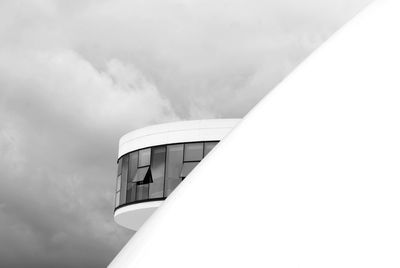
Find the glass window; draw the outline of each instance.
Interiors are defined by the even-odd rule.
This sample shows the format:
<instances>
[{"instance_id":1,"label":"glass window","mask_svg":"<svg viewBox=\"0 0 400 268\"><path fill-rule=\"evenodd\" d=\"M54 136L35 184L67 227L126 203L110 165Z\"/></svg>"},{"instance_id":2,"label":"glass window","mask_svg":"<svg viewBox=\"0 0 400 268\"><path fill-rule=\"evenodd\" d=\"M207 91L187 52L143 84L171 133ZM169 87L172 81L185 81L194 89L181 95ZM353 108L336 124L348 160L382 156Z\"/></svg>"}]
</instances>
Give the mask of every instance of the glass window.
<instances>
[{"instance_id":1,"label":"glass window","mask_svg":"<svg viewBox=\"0 0 400 268\"><path fill-rule=\"evenodd\" d=\"M164 147L158 147L152 148L152 152L151 169L152 182L149 187L149 198L158 198L163 197L164 183L165 160L166 154L166 147L162 146Z\"/></svg>"},{"instance_id":2,"label":"glass window","mask_svg":"<svg viewBox=\"0 0 400 268\"><path fill-rule=\"evenodd\" d=\"M118 207L120 204L120 192L117 192L115 198L115 207Z\"/></svg>"},{"instance_id":3,"label":"glass window","mask_svg":"<svg viewBox=\"0 0 400 268\"><path fill-rule=\"evenodd\" d=\"M159 146L135 151L121 157L118 162L118 170L116 194L116 206L120 206L126 203L130 203L149 199L167 197L192 170L196 167L200 160L212 150L216 146L218 142L199 142L183 144L178 144L163 146Z\"/></svg>"},{"instance_id":4,"label":"glass window","mask_svg":"<svg viewBox=\"0 0 400 268\"><path fill-rule=\"evenodd\" d=\"M122 171L121 178L120 197L120 205L122 205L126 203L126 191L128 175L129 156L129 154L122 156Z\"/></svg>"},{"instance_id":5,"label":"glass window","mask_svg":"<svg viewBox=\"0 0 400 268\"><path fill-rule=\"evenodd\" d=\"M203 157L203 143L187 143L189 144L185 144L184 161L200 161Z\"/></svg>"},{"instance_id":6,"label":"glass window","mask_svg":"<svg viewBox=\"0 0 400 268\"><path fill-rule=\"evenodd\" d=\"M144 149L139 151L139 167L148 166L150 165L151 154L151 150L149 147L148 149Z\"/></svg>"},{"instance_id":7,"label":"glass window","mask_svg":"<svg viewBox=\"0 0 400 268\"><path fill-rule=\"evenodd\" d=\"M126 202L129 203L134 202L136 199L136 183L128 182L127 187L127 191Z\"/></svg>"},{"instance_id":8,"label":"glass window","mask_svg":"<svg viewBox=\"0 0 400 268\"><path fill-rule=\"evenodd\" d=\"M122 171L122 161L120 158L118 161L118 167L117 176L120 175L121 175Z\"/></svg>"},{"instance_id":9,"label":"glass window","mask_svg":"<svg viewBox=\"0 0 400 268\"><path fill-rule=\"evenodd\" d=\"M136 201L145 200L147 200L149 196L149 184L137 184L136 187Z\"/></svg>"},{"instance_id":10,"label":"glass window","mask_svg":"<svg viewBox=\"0 0 400 268\"><path fill-rule=\"evenodd\" d=\"M121 175L117 177L116 184L116 192L120 191L121 187Z\"/></svg>"},{"instance_id":11,"label":"glass window","mask_svg":"<svg viewBox=\"0 0 400 268\"><path fill-rule=\"evenodd\" d=\"M204 145L204 157L219 143L217 142L206 142Z\"/></svg>"},{"instance_id":12,"label":"glass window","mask_svg":"<svg viewBox=\"0 0 400 268\"><path fill-rule=\"evenodd\" d=\"M138 182L149 183L152 181L150 169L147 165L146 167L144 167L138 168L136 175L133 179L132 182Z\"/></svg>"},{"instance_id":13,"label":"glass window","mask_svg":"<svg viewBox=\"0 0 400 268\"><path fill-rule=\"evenodd\" d=\"M130 153L129 162L129 166L128 181L132 181L135 176L137 171L138 161L138 151L137 151Z\"/></svg>"},{"instance_id":14,"label":"glass window","mask_svg":"<svg viewBox=\"0 0 400 268\"><path fill-rule=\"evenodd\" d=\"M171 145L167 146L167 159L166 170L165 191L165 195L163 196L167 197L176 187L181 181L180 175L183 163L183 152L184 146L183 144L180 144L176 145Z\"/></svg>"},{"instance_id":15,"label":"glass window","mask_svg":"<svg viewBox=\"0 0 400 268\"><path fill-rule=\"evenodd\" d=\"M183 178L187 177L190 172L197 166L199 162L185 162L183 165L181 172L180 177Z\"/></svg>"}]
</instances>

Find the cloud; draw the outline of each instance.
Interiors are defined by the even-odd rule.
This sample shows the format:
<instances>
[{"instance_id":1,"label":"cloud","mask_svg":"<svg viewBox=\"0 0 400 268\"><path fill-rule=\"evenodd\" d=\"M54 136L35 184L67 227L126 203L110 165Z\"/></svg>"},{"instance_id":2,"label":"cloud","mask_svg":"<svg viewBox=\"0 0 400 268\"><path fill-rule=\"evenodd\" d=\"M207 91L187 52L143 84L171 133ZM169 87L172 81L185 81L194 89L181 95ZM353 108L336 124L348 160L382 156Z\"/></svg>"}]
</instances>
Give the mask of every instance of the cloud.
<instances>
[{"instance_id":1,"label":"cloud","mask_svg":"<svg viewBox=\"0 0 400 268\"><path fill-rule=\"evenodd\" d=\"M113 195L117 146L119 137L129 131L146 125L182 119L226 117L241 117L314 49L369 0L242 1L167 1L155 0L141 1L116 0L84 1L40 0L24 2L5 0L0 2L0 254L0 267L101 267L108 263L129 237L131 233L117 226L112 219Z\"/></svg>"},{"instance_id":2,"label":"cloud","mask_svg":"<svg viewBox=\"0 0 400 268\"><path fill-rule=\"evenodd\" d=\"M202 117L201 113L192 111L193 107L203 110L206 116L217 117L243 116L250 108L313 50L369 0L346 1L342 0L328 1L305 0L301 1L264 1L260 0L242 1L149 1L132 4L132 1L118 0L106 1L101 5L92 6L65 23L67 31L74 33L73 43L77 50L98 65L112 55L121 55L151 77L158 84L161 92L169 99L179 115L188 118Z\"/></svg>"},{"instance_id":3,"label":"cloud","mask_svg":"<svg viewBox=\"0 0 400 268\"><path fill-rule=\"evenodd\" d=\"M29 262L32 267L56 266L63 267L95 267L104 266L129 237L129 233L118 228L112 221L112 212L116 154L118 137L132 129L157 122L176 120L176 116L169 102L160 95L156 87L134 66L116 59L109 60L104 71L97 71L89 62L73 51L64 49L47 51L14 48L4 49L0 53L0 104L0 176L1 180L0 195L0 239L2 243L0 250L0 259L5 261L2 267L25 267Z\"/></svg>"}]
</instances>

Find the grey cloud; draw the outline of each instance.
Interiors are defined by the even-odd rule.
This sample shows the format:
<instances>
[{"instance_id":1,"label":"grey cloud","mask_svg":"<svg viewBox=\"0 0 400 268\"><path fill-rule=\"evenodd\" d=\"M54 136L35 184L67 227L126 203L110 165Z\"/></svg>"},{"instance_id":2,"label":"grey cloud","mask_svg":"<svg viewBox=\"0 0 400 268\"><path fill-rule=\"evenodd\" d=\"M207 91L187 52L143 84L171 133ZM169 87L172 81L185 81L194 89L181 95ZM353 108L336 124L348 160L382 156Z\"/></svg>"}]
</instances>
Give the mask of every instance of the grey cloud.
<instances>
[{"instance_id":1,"label":"grey cloud","mask_svg":"<svg viewBox=\"0 0 400 268\"><path fill-rule=\"evenodd\" d=\"M132 234L113 223L112 214L116 154L118 138L130 130L150 124L186 118L241 117L314 49L369 0L237 1L130 1L126 0L76 1L48 0L23 2L7 0L0 2L0 242L0 267L100 267L107 264Z\"/></svg>"},{"instance_id":2,"label":"grey cloud","mask_svg":"<svg viewBox=\"0 0 400 268\"><path fill-rule=\"evenodd\" d=\"M314 1L310 0L298 1L212 1L177 1L173 4L162 1L149 1L141 5L131 5L130 1L106 2L76 16L70 21L68 29L75 32L74 44L79 51L98 65L112 55L118 54L133 62L160 86L160 92L169 98L180 116L192 118L202 116L201 111L193 112L191 107L196 107L208 116L218 117L225 116L242 116L264 95L296 65L368 1ZM226 95L234 95L227 100ZM263 79L258 79L261 74Z\"/></svg>"},{"instance_id":3,"label":"grey cloud","mask_svg":"<svg viewBox=\"0 0 400 268\"><path fill-rule=\"evenodd\" d=\"M132 129L156 122L176 120L176 116L168 101L160 95L155 86L131 64L114 59L107 62L105 70L99 71L79 55L71 50L42 51L16 48L3 48L0 54L1 117L0 130L0 176L1 180L0 197L2 221L0 227L0 258L4 263L2 267L23 267L27 265L41 267L95 267L104 266L131 235L117 226L112 222L112 210L116 151L119 136Z\"/></svg>"}]
</instances>

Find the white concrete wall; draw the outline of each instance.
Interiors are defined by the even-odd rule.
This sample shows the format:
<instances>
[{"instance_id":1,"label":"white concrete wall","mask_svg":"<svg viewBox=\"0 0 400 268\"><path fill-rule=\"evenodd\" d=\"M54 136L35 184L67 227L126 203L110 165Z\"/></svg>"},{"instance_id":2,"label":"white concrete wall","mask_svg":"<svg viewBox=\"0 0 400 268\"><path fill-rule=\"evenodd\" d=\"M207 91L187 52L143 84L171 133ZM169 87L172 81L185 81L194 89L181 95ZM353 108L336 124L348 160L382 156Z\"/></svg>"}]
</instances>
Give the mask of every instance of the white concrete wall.
<instances>
[{"instance_id":1,"label":"white concrete wall","mask_svg":"<svg viewBox=\"0 0 400 268\"><path fill-rule=\"evenodd\" d=\"M109 267L157 268L162 267L188 268L224 267L400 267L400 48L400 1L396 0L379 0L340 31L309 58L278 87L248 114L241 122L185 180L133 237Z\"/></svg>"},{"instance_id":2,"label":"white concrete wall","mask_svg":"<svg viewBox=\"0 0 400 268\"><path fill-rule=\"evenodd\" d=\"M127 205L116 210L114 214L114 218L115 222L124 227L133 230L138 230L143 224L153 213L164 201L147 201L145 202Z\"/></svg>"},{"instance_id":3,"label":"white concrete wall","mask_svg":"<svg viewBox=\"0 0 400 268\"><path fill-rule=\"evenodd\" d=\"M124 135L120 140L118 158L129 152L148 147L167 144L200 141L218 141L225 137L240 120L238 119L212 119L208 120L200 120L184 121L155 125L136 130Z\"/></svg>"}]
</instances>

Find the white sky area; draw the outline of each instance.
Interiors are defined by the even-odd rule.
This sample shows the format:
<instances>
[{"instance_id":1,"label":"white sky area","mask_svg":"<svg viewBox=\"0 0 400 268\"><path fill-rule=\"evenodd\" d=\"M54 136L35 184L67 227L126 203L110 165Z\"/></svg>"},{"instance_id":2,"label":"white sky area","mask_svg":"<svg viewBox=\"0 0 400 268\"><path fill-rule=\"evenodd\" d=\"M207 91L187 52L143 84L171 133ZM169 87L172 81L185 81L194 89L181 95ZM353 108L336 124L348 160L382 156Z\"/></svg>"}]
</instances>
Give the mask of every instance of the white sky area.
<instances>
[{"instance_id":1,"label":"white sky area","mask_svg":"<svg viewBox=\"0 0 400 268\"><path fill-rule=\"evenodd\" d=\"M370 1L366 0L317 0L235 1L105 0L59 1L49 0L27 1L1 0L0 5L0 267L102 267L108 264L133 233L115 225L112 219L118 137L129 131L150 124L186 119L242 117L311 52Z\"/></svg>"}]
</instances>

